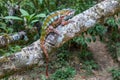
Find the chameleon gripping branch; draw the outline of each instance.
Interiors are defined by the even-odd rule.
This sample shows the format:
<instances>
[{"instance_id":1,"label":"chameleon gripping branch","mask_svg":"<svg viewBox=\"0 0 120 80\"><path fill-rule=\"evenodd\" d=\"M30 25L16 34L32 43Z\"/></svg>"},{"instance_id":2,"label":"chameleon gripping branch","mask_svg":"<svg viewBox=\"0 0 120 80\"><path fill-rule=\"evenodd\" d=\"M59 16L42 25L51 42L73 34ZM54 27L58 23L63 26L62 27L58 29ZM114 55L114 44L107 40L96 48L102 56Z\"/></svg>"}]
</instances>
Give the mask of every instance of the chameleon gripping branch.
<instances>
[{"instance_id":1,"label":"chameleon gripping branch","mask_svg":"<svg viewBox=\"0 0 120 80\"><path fill-rule=\"evenodd\" d=\"M54 33L60 35L59 33L60 32L55 29L58 25L62 25L62 26L66 25L72 21L67 21L71 18L72 18L75 12L75 10L71 9L62 9L64 10L59 10L51 13L51 14L47 16L43 22L42 31L41 35L40 40L41 41L40 46L42 49L45 55L46 61L46 77L48 77L48 58L49 56L45 46L44 47L46 39L49 34L50 33Z\"/></svg>"}]
</instances>

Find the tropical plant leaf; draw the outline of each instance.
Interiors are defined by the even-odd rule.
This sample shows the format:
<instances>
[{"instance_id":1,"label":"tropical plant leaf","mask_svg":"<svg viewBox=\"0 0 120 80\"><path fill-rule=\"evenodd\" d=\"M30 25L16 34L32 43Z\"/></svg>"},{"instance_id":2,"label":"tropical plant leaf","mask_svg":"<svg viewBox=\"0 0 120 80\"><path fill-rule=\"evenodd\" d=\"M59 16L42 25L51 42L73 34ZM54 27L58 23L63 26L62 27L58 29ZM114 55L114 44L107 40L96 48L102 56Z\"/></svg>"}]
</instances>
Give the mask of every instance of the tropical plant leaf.
<instances>
[{"instance_id":1,"label":"tropical plant leaf","mask_svg":"<svg viewBox=\"0 0 120 80\"><path fill-rule=\"evenodd\" d=\"M35 15L35 13L30 15L30 19L36 18L34 17Z\"/></svg>"},{"instance_id":2,"label":"tropical plant leaf","mask_svg":"<svg viewBox=\"0 0 120 80\"><path fill-rule=\"evenodd\" d=\"M22 20L22 18L15 16L7 16L3 18L6 19L11 19L18 20Z\"/></svg>"},{"instance_id":3,"label":"tropical plant leaf","mask_svg":"<svg viewBox=\"0 0 120 80\"><path fill-rule=\"evenodd\" d=\"M43 0L38 0L41 5L43 2Z\"/></svg>"},{"instance_id":4,"label":"tropical plant leaf","mask_svg":"<svg viewBox=\"0 0 120 80\"><path fill-rule=\"evenodd\" d=\"M34 17L46 17L46 14L42 13L39 14Z\"/></svg>"},{"instance_id":5,"label":"tropical plant leaf","mask_svg":"<svg viewBox=\"0 0 120 80\"><path fill-rule=\"evenodd\" d=\"M31 23L35 23L36 22L40 20L32 20Z\"/></svg>"},{"instance_id":6,"label":"tropical plant leaf","mask_svg":"<svg viewBox=\"0 0 120 80\"><path fill-rule=\"evenodd\" d=\"M20 16L29 16L29 14L26 10L22 9L20 9L20 11L22 15Z\"/></svg>"}]
</instances>

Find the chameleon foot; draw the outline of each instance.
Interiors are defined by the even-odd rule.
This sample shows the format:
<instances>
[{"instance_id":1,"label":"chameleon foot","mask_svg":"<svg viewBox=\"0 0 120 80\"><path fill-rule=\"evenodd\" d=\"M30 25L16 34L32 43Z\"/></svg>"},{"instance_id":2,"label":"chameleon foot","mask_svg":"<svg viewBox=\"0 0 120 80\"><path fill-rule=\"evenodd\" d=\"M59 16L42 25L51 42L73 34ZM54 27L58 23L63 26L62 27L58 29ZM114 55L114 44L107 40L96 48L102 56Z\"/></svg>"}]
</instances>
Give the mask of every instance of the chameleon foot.
<instances>
[{"instance_id":1,"label":"chameleon foot","mask_svg":"<svg viewBox=\"0 0 120 80\"><path fill-rule=\"evenodd\" d=\"M57 33L56 34L60 35L59 31L52 27L53 26L48 26L50 27L46 30L50 33L51 32Z\"/></svg>"},{"instance_id":2,"label":"chameleon foot","mask_svg":"<svg viewBox=\"0 0 120 80\"><path fill-rule=\"evenodd\" d=\"M61 24L63 26L73 22L75 21L62 21Z\"/></svg>"}]
</instances>

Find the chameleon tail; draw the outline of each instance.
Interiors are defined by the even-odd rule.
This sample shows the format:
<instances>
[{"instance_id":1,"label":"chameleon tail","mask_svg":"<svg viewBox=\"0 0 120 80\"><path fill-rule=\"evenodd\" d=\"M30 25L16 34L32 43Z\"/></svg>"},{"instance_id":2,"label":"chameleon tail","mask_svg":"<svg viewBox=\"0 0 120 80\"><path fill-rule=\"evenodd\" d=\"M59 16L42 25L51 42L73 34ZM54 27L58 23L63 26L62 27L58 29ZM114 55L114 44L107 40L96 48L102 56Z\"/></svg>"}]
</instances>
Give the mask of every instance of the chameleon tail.
<instances>
[{"instance_id":1,"label":"chameleon tail","mask_svg":"<svg viewBox=\"0 0 120 80\"><path fill-rule=\"evenodd\" d=\"M48 79L49 74L48 76L48 64L49 60L47 51L44 45L44 41L42 41L40 45L42 49L46 59L46 76Z\"/></svg>"}]
</instances>

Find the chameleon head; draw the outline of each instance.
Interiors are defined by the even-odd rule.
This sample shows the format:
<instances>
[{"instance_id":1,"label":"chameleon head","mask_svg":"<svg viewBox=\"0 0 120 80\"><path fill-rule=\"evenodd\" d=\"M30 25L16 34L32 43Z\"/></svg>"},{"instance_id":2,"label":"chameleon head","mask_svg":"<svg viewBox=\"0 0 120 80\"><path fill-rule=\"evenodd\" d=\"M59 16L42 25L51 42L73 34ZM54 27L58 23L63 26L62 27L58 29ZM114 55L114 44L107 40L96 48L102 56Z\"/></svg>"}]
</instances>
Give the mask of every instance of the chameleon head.
<instances>
[{"instance_id":1,"label":"chameleon head","mask_svg":"<svg viewBox=\"0 0 120 80\"><path fill-rule=\"evenodd\" d=\"M65 12L66 14L64 16L64 20L67 20L73 17L75 13L75 10L71 9L66 9Z\"/></svg>"}]
</instances>

